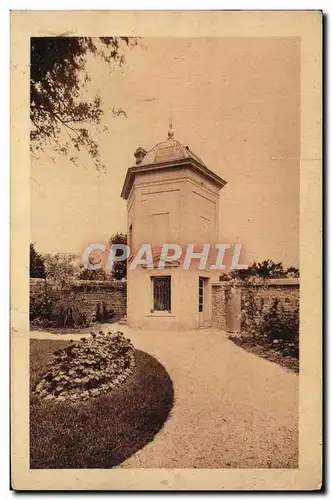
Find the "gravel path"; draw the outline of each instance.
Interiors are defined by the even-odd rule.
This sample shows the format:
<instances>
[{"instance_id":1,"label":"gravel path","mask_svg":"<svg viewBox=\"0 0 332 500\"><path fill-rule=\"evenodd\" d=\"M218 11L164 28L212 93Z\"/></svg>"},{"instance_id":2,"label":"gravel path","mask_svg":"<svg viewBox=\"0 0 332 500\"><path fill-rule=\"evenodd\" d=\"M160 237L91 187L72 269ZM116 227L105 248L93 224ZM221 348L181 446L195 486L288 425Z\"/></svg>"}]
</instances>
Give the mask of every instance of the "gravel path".
<instances>
[{"instance_id":1,"label":"gravel path","mask_svg":"<svg viewBox=\"0 0 332 500\"><path fill-rule=\"evenodd\" d=\"M118 328L132 340L136 348L141 349L156 357L166 368L173 381L175 392L175 403L170 416L163 428L147 446L123 463L121 467L136 468L297 468L298 444L297 428L298 420L298 376L277 365L248 352L232 343L222 332L211 329L188 332L135 332L122 325ZM60 338L60 336L41 332L31 332L33 338ZM65 334L61 338L77 338L77 334Z\"/></svg>"}]
</instances>

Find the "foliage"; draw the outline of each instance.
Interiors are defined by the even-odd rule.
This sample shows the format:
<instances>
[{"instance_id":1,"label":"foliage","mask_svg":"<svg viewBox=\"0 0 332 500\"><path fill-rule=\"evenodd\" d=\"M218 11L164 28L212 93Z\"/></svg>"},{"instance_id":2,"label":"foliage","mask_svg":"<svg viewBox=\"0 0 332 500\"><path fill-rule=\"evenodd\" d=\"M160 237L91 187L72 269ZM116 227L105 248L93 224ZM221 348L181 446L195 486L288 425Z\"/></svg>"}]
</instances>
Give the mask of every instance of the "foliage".
<instances>
[{"instance_id":1,"label":"foliage","mask_svg":"<svg viewBox=\"0 0 332 500\"><path fill-rule=\"evenodd\" d=\"M83 92L86 83L90 80L87 69L88 55L99 57L112 71L115 67L124 65L125 47L135 45L136 39L125 37L102 37L98 38L82 37L33 37L31 41L30 88L31 148L32 152L43 150L47 144L52 144L54 150L61 154L69 155L70 160L76 163L78 158L77 153L84 150L89 154L97 170L105 168L100 159L99 147L92 134L94 130L100 123L103 112L100 98L97 94L91 101L86 99ZM121 108L114 107L112 111L113 116L125 116L125 112ZM66 133L66 139L63 138Z\"/></svg>"},{"instance_id":2,"label":"foliage","mask_svg":"<svg viewBox=\"0 0 332 500\"><path fill-rule=\"evenodd\" d=\"M264 320L262 330L263 335L273 347L282 350L286 354L298 358L299 354L299 311L298 306L291 309L285 309L277 297L275 298L270 308L264 315Z\"/></svg>"},{"instance_id":3,"label":"foliage","mask_svg":"<svg viewBox=\"0 0 332 500\"><path fill-rule=\"evenodd\" d=\"M232 272L227 274L223 275L223 281L227 281L227 286L229 289L236 288L246 289L250 290L256 286L261 286L265 287L268 286L268 280L259 276L255 275L244 278L237 273Z\"/></svg>"},{"instance_id":4,"label":"foliage","mask_svg":"<svg viewBox=\"0 0 332 500\"><path fill-rule=\"evenodd\" d=\"M84 268L82 265L81 270L81 271L78 277L79 280L95 280L104 281L108 279L109 278L104 268L96 269L90 269Z\"/></svg>"},{"instance_id":5,"label":"foliage","mask_svg":"<svg viewBox=\"0 0 332 500\"><path fill-rule=\"evenodd\" d=\"M291 278L299 278L300 276L300 274L299 269L292 266L288 268L285 273L286 277Z\"/></svg>"},{"instance_id":6,"label":"foliage","mask_svg":"<svg viewBox=\"0 0 332 500\"><path fill-rule=\"evenodd\" d=\"M174 398L174 391L172 382L164 367L153 357L142 351L135 351L135 370L123 385L100 396L76 403L66 400L52 404L34 393L36 384L49 369L49 361L55 350L69 346L69 341L59 340L44 340L30 339L30 346L30 447L30 469L108 469L118 465L148 444L162 428L172 409Z\"/></svg>"},{"instance_id":7,"label":"foliage","mask_svg":"<svg viewBox=\"0 0 332 500\"><path fill-rule=\"evenodd\" d=\"M58 253L52 255L48 253L45 257L45 265L47 281L49 281L55 289L62 291L63 290L70 290L73 284L76 282L81 271L78 258L75 254Z\"/></svg>"},{"instance_id":8,"label":"foliage","mask_svg":"<svg viewBox=\"0 0 332 500\"><path fill-rule=\"evenodd\" d=\"M82 327L89 326L93 320L104 322L113 321L115 317L121 315L119 311L108 309L106 303L102 302L97 305L97 310L92 307L79 293L78 279L86 278L92 278L91 274L86 275L82 273L82 267L79 262L79 258L74 254L67 254L59 253L53 255L49 254L45 256L46 283L45 284L44 292L36 297L31 294L30 299L30 321L36 326L42 325L49 326L50 322L55 326L60 327ZM107 276L103 268L96 271L98 277ZM86 270L89 274L95 271Z\"/></svg>"},{"instance_id":9,"label":"foliage","mask_svg":"<svg viewBox=\"0 0 332 500\"><path fill-rule=\"evenodd\" d=\"M30 277L33 278L45 278L45 271L44 260L41 254L36 251L33 243L30 243Z\"/></svg>"},{"instance_id":10,"label":"foliage","mask_svg":"<svg viewBox=\"0 0 332 500\"><path fill-rule=\"evenodd\" d=\"M80 265L80 273L77 279L84 280L96 280L103 281L112 279L110 270L105 271L104 259L103 257L107 256L106 252L102 252L94 250L89 254L88 263L88 267L85 266L87 265L82 263L83 259L82 258ZM99 265L100 267L96 269L90 268L91 264L93 268L95 265Z\"/></svg>"},{"instance_id":11,"label":"foliage","mask_svg":"<svg viewBox=\"0 0 332 500\"><path fill-rule=\"evenodd\" d=\"M127 260L122 260L124 261L119 261L113 262L112 271L112 275L113 279L118 280L126 279L127 275ZM115 244L119 244L126 245L127 243L127 235L122 233L115 233L110 239L110 245ZM117 250L116 252L116 256L118 256L122 254L121 250Z\"/></svg>"},{"instance_id":12,"label":"foliage","mask_svg":"<svg viewBox=\"0 0 332 500\"><path fill-rule=\"evenodd\" d=\"M263 308L264 310L264 300L262 297L256 302L255 297L253 290L248 289L246 292L246 296L241 313L241 326L247 334L248 334L254 339L258 338L263 329L264 323Z\"/></svg>"},{"instance_id":13,"label":"foliage","mask_svg":"<svg viewBox=\"0 0 332 500\"><path fill-rule=\"evenodd\" d=\"M90 325L94 318L94 315L91 307L83 297L73 292L69 292L62 295L56 302L52 309L52 314L54 318L56 326L61 327L71 327L75 328L80 327L86 327Z\"/></svg>"},{"instance_id":14,"label":"foliage","mask_svg":"<svg viewBox=\"0 0 332 500\"><path fill-rule=\"evenodd\" d=\"M221 281L226 281L237 278L244 280L250 277L268 278L285 277L292 278L299 277L299 269L294 267L290 267L286 270L284 270L283 263L274 261L272 259L268 259L261 262L255 262L247 269L233 270L229 273L221 276Z\"/></svg>"},{"instance_id":15,"label":"foliage","mask_svg":"<svg viewBox=\"0 0 332 500\"><path fill-rule=\"evenodd\" d=\"M269 280L258 276L250 276L245 279L238 276L239 275L231 276L230 274L226 276L229 294L237 288L241 288L242 303L240 316L241 326L241 332L235 336L233 336L235 340L241 344L248 344L265 346L269 349L278 350L285 356L292 356L298 359L299 353L299 308L298 301L290 301L287 309L277 297L271 303L264 300L264 294L258 292L258 290L262 291L268 287Z\"/></svg>"},{"instance_id":16,"label":"foliage","mask_svg":"<svg viewBox=\"0 0 332 500\"><path fill-rule=\"evenodd\" d=\"M297 303L293 303L290 307L286 309L279 299L275 298L271 304L265 304L263 297L256 298L257 291L251 286L244 289L244 296L243 305L241 313L241 325L242 335L245 335L246 339L254 342L258 344L266 345L271 348L279 350L285 355L289 355L298 358L299 354L299 308Z\"/></svg>"},{"instance_id":17,"label":"foliage","mask_svg":"<svg viewBox=\"0 0 332 500\"><path fill-rule=\"evenodd\" d=\"M90 338L81 338L82 342L78 344L73 344L66 348L55 352L49 369L35 387L35 393L43 399L61 401L68 399L74 402L87 399L110 391L123 383L132 374L135 364L135 354L131 341L125 338L121 332L110 332L105 333L101 331L97 333L92 332Z\"/></svg>"},{"instance_id":18,"label":"foliage","mask_svg":"<svg viewBox=\"0 0 332 500\"><path fill-rule=\"evenodd\" d=\"M276 262L271 259L267 259L260 263L254 263L252 267L253 274L255 274L263 278L269 278L274 277L281 276L285 273L284 272L283 266L281 262Z\"/></svg>"},{"instance_id":19,"label":"foliage","mask_svg":"<svg viewBox=\"0 0 332 500\"><path fill-rule=\"evenodd\" d=\"M112 309L108 309L105 302L103 301L102 303L98 303L97 305L96 314L96 321L102 322L106 322L110 321L114 319L115 315L114 311Z\"/></svg>"},{"instance_id":20,"label":"foliage","mask_svg":"<svg viewBox=\"0 0 332 500\"><path fill-rule=\"evenodd\" d=\"M32 294L30 297L30 301L29 314L30 323L36 326L40 325L45 326L51 324L52 318L52 301L47 294L42 292L41 294L35 295Z\"/></svg>"}]
</instances>

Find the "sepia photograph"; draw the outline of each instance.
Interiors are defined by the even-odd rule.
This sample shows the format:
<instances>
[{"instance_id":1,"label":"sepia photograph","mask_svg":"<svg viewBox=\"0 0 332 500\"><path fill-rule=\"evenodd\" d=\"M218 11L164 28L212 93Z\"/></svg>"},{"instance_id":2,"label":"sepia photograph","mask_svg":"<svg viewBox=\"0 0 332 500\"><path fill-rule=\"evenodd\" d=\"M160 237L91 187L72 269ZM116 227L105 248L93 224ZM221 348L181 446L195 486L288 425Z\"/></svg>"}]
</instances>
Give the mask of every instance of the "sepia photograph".
<instances>
[{"instance_id":1,"label":"sepia photograph","mask_svg":"<svg viewBox=\"0 0 332 500\"><path fill-rule=\"evenodd\" d=\"M311 290L313 322L317 329L308 333L314 343L311 365L307 365L305 300L310 300L306 260L301 257L304 247L302 197L310 203L319 192L319 184L305 188L303 162L320 176L319 135L307 157L303 149L304 43L300 33L243 35L175 29L172 34L141 29L111 30L105 31L27 31L25 76L29 90L21 97L25 104L28 159L16 168L16 178L24 191L13 203L26 199L25 226L17 219L26 272L16 276L17 290L25 305L18 324L12 314L12 354L26 363L25 373L11 380L25 380L20 389L27 403L24 463L27 467L29 489L41 489L32 479L45 472L58 483L48 489L67 489L69 472L76 483L68 489L91 489L89 482L79 484L79 470L119 474L129 471L176 470L177 480L161 479L157 488L143 482L129 489L211 489L181 479L187 471L239 473L239 481L227 489L277 489L283 480L283 489L319 489L320 459L320 392L315 402L317 427L311 424L314 466L301 485L301 424L302 378L312 371L319 385L320 361L319 276ZM320 47L321 16L319 12L288 13L315 30L308 43ZM320 252L319 205L314 219L307 218L307 230L314 236L315 252ZM159 13L169 29L171 19L191 22L179 12ZM115 489L115 482L103 479L93 489ZM232 20L247 19L250 25L250 12L232 13ZM139 26L135 13L126 13L128 25ZM17 10L15 30L16 35L25 13ZM276 483L262 479L265 472L276 474ZM266 23L278 21L278 13L268 12ZM152 24L157 13L139 13ZM312 120L321 120L319 108L314 108ZM255 469L254 480L244 474ZM23 358L23 337L28 353ZM85 21L93 11L81 13ZM320 51L316 71L319 80ZM218 12L222 22L227 13ZM104 14L116 18L117 12Z\"/></svg>"}]
</instances>

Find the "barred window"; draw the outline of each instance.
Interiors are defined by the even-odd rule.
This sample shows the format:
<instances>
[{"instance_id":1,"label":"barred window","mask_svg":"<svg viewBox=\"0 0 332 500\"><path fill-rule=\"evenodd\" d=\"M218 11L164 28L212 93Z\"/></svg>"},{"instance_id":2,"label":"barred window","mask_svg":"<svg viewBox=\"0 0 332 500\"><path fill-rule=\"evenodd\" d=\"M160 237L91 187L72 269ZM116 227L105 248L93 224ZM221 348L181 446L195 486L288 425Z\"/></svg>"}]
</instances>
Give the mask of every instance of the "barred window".
<instances>
[{"instance_id":1,"label":"barred window","mask_svg":"<svg viewBox=\"0 0 332 500\"><path fill-rule=\"evenodd\" d=\"M153 311L166 311L171 312L171 276L159 276L157 277L151 277L153 289Z\"/></svg>"},{"instance_id":2,"label":"barred window","mask_svg":"<svg viewBox=\"0 0 332 500\"><path fill-rule=\"evenodd\" d=\"M199 295L198 310L199 312L203 312L203 307L204 289L204 279L200 277L199 278Z\"/></svg>"}]
</instances>

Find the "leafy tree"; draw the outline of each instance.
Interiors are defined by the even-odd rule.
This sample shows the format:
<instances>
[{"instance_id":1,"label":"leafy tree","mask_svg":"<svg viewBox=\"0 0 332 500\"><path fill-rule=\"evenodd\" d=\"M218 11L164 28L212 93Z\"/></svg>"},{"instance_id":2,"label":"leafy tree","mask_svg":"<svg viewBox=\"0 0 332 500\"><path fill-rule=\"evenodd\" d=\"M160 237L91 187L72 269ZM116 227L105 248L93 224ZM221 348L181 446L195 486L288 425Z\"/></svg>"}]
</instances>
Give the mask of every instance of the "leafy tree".
<instances>
[{"instance_id":1,"label":"leafy tree","mask_svg":"<svg viewBox=\"0 0 332 500\"><path fill-rule=\"evenodd\" d=\"M102 268L94 270L92 269L83 268L79 276L78 277L79 280L107 280L108 278L106 271Z\"/></svg>"},{"instance_id":2,"label":"leafy tree","mask_svg":"<svg viewBox=\"0 0 332 500\"><path fill-rule=\"evenodd\" d=\"M231 279L245 279L251 276L255 276L256 274L255 270L253 270L253 266L249 266L248 269L244 269L234 270L231 271L227 274L221 275L220 280L223 281L227 281Z\"/></svg>"},{"instance_id":3,"label":"leafy tree","mask_svg":"<svg viewBox=\"0 0 332 500\"><path fill-rule=\"evenodd\" d=\"M41 254L36 251L32 242L30 245L30 277L33 278L45 278L46 274L45 273L45 269L44 260Z\"/></svg>"},{"instance_id":4,"label":"leafy tree","mask_svg":"<svg viewBox=\"0 0 332 500\"><path fill-rule=\"evenodd\" d=\"M62 291L67 290L71 290L72 286L77 280L81 270L79 263L79 259L76 254L68 253L69 254L61 253L55 254L47 254L45 257L45 265L47 280L52 284L55 289Z\"/></svg>"},{"instance_id":5,"label":"leafy tree","mask_svg":"<svg viewBox=\"0 0 332 500\"><path fill-rule=\"evenodd\" d=\"M286 275L286 277L293 278L299 278L300 276L299 269L295 267L292 266L288 268L285 273Z\"/></svg>"},{"instance_id":6,"label":"leafy tree","mask_svg":"<svg viewBox=\"0 0 332 500\"><path fill-rule=\"evenodd\" d=\"M259 263L254 262L254 264L247 269L243 270L233 270L229 273L221 276L220 278L223 282L233 278L244 279L255 276L263 278L269 278L285 276L286 273L281 262L276 262L271 259L267 259ZM288 268L291 269L296 269L294 268Z\"/></svg>"},{"instance_id":7,"label":"leafy tree","mask_svg":"<svg viewBox=\"0 0 332 500\"><path fill-rule=\"evenodd\" d=\"M100 98L97 94L91 101L84 98L82 91L89 78L86 67L88 55L93 55L100 58L111 70L124 64L124 50L126 46L137 44L136 39L125 37L102 37L98 38L82 37L33 37L31 42L30 92L31 146L32 152L44 150L45 146L51 144L57 153L68 155L71 161L76 162L78 158L76 154L83 150L89 154L97 170L105 168L101 161L98 145L91 133L94 128L99 125L103 112ZM122 109L114 107L112 111L113 116L126 115Z\"/></svg>"},{"instance_id":8,"label":"leafy tree","mask_svg":"<svg viewBox=\"0 0 332 500\"><path fill-rule=\"evenodd\" d=\"M117 280L121 280L126 278L127 274L127 260L122 260L124 261L119 261L113 262L112 273L112 275L113 279ZM126 245L127 243L127 235L122 233L115 233L110 239L110 245L113 244L121 244ZM121 250L117 250L116 255L118 256L122 254Z\"/></svg>"},{"instance_id":9,"label":"leafy tree","mask_svg":"<svg viewBox=\"0 0 332 500\"><path fill-rule=\"evenodd\" d=\"M276 262L270 259L269 259L259 263L254 263L251 269L253 273L259 276L264 278L279 277L284 275L284 271L283 266L281 262Z\"/></svg>"}]
</instances>

